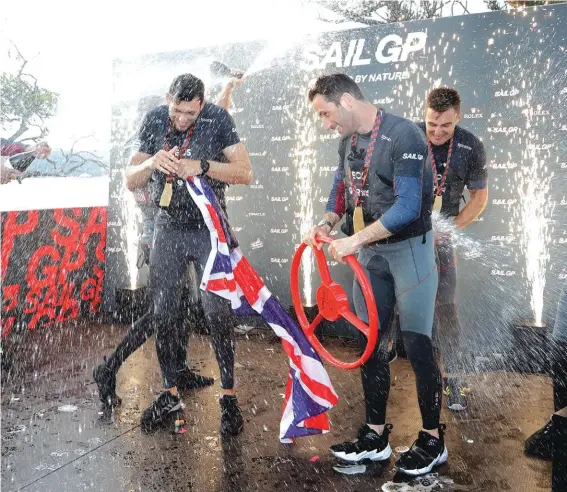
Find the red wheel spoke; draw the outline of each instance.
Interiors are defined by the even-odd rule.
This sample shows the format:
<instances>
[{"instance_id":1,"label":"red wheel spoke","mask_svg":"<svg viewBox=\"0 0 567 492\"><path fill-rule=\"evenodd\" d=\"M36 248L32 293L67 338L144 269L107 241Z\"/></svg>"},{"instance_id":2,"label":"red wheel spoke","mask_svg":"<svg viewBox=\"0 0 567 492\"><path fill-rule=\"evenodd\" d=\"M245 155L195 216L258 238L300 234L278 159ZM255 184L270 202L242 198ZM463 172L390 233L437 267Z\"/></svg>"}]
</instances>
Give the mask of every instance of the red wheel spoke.
<instances>
[{"instance_id":1,"label":"red wheel spoke","mask_svg":"<svg viewBox=\"0 0 567 492\"><path fill-rule=\"evenodd\" d=\"M308 330L306 334L309 335L313 334L315 329L321 322L324 318L319 312L311 324L309 325Z\"/></svg>"},{"instance_id":2,"label":"red wheel spoke","mask_svg":"<svg viewBox=\"0 0 567 492\"><path fill-rule=\"evenodd\" d=\"M341 313L344 318L352 324L367 337L369 336L369 328L367 324L355 315L352 311L348 310Z\"/></svg>"},{"instance_id":3,"label":"red wheel spoke","mask_svg":"<svg viewBox=\"0 0 567 492\"><path fill-rule=\"evenodd\" d=\"M314 250L314 255L315 253L317 263L319 268L320 276L322 284L327 286L331 284L333 281L331 277L330 272L328 266L326 262L327 261L325 255L322 250Z\"/></svg>"}]
</instances>

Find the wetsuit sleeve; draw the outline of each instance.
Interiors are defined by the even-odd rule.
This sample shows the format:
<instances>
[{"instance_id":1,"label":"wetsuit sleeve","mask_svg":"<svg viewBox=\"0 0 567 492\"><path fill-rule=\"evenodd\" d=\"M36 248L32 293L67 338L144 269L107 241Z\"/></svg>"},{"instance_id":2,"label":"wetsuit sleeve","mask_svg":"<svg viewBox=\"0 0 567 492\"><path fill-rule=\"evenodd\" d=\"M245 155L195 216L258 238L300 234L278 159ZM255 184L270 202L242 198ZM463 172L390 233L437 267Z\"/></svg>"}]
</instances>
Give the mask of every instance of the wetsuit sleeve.
<instances>
[{"instance_id":1,"label":"wetsuit sleeve","mask_svg":"<svg viewBox=\"0 0 567 492\"><path fill-rule=\"evenodd\" d=\"M155 155L158 151L156 143L156 137L157 133L156 128L155 117L152 110L145 115L140 126L137 139L138 141L138 152L139 152L151 155Z\"/></svg>"},{"instance_id":2,"label":"wetsuit sleeve","mask_svg":"<svg viewBox=\"0 0 567 492\"><path fill-rule=\"evenodd\" d=\"M335 172L332 188L326 205L325 212L330 213L334 213L341 217L343 216L346 211L345 194L345 187L344 180L345 176L344 165L344 159L345 145L341 142L339 149L339 161L338 166Z\"/></svg>"},{"instance_id":3,"label":"wetsuit sleeve","mask_svg":"<svg viewBox=\"0 0 567 492\"><path fill-rule=\"evenodd\" d=\"M393 185L395 202L383 215L380 220L383 226L393 234L399 231L417 219L421 211L424 161L427 157L427 146L423 134L416 125L403 125L393 140L392 156L394 169L394 181Z\"/></svg>"},{"instance_id":4,"label":"wetsuit sleeve","mask_svg":"<svg viewBox=\"0 0 567 492\"><path fill-rule=\"evenodd\" d=\"M233 118L227 111L222 108L221 113L219 120L218 134L222 149L238 144L241 141L237 132L236 125Z\"/></svg>"},{"instance_id":5,"label":"wetsuit sleeve","mask_svg":"<svg viewBox=\"0 0 567 492\"><path fill-rule=\"evenodd\" d=\"M479 140L477 140L471 159L469 162L465 184L469 190L475 190L484 189L487 185L487 174L486 155L483 143Z\"/></svg>"}]
</instances>

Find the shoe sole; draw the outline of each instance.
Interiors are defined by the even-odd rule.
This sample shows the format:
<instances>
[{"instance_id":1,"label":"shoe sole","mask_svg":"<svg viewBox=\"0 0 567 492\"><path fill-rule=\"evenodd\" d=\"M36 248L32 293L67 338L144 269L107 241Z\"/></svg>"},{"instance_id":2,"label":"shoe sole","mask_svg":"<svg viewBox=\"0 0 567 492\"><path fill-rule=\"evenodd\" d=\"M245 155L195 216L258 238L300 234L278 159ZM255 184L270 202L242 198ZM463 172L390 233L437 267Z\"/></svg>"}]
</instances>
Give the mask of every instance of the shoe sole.
<instances>
[{"instance_id":1,"label":"shoe sole","mask_svg":"<svg viewBox=\"0 0 567 492\"><path fill-rule=\"evenodd\" d=\"M414 470L410 470L404 469L396 465L395 464L396 469L403 473L411 476L415 476L422 475L428 473L435 467L445 463L448 458L448 451L446 446L445 446L442 454L437 457L430 465L421 469Z\"/></svg>"},{"instance_id":2,"label":"shoe sole","mask_svg":"<svg viewBox=\"0 0 567 492\"><path fill-rule=\"evenodd\" d=\"M369 451L365 451L357 454L353 453L346 454L345 452L337 452L330 450L335 457L347 462L357 462L366 459L373 461L384 461L390 458L392 454L392 450L390 444L385 448L381 451L375 450Z\"/></svg>"}]
</instances>

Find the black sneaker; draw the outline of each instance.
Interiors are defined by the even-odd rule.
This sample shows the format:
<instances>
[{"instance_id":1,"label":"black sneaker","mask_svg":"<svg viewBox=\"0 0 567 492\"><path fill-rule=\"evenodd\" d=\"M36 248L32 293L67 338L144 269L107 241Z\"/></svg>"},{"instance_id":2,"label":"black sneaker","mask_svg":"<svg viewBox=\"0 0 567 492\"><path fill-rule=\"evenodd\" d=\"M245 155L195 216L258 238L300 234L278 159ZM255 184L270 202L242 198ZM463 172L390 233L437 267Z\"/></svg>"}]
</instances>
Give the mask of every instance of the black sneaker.
<instances>
[{"instance_id":1,"label":"black sneaker","mask_svg":"<svg viewBox=\"0 0 567 492\"><path fill-rule=\"evenodd\" d=\"M444 443L444 434L445 426L441 425L439 428L440 439L437 438L424 431L420 431L418 435L418 439L413 443L409 451L402 454L395 464L395 466L399 471L412 476L422 475L428 473L435 467L446 462L448 457L448 451Z\"/></svg>"},{"instance_id":2,"label":"black sneaker","mask_svg":"<svg viewBox=\"0 0 567 492\"><path fill-rule=\"evenodd\" d=\"M202 376L191 370L187 367L179 372L177 382L177 387L179 391L197 389L202 388L213 385L215 381L214 378Z\"/></svg>"},{"instance_id":3,"label":"black sneaker","mask_svg":"<svg viewBox=\"0 0 567 492\"><path fill-rule=\"evenodd\" d=\"M149 432L162 425L170 413L180 409L181 407L181 401L178 397L167 391L161 393L151 406L143 411L140 422L143 431Z\"/></svg>"},{"instance_id":4,"label":"black sneaker","mask_svg":"<svg viewBox=\"0 0 567 492\"><path fill-rule=\"evenodd\" d=\"M446 397L446 403L448 408L453 411L464 411L467 407L467 403L465 391L469 388L464 387L458 379L449 377L447 378L443 378L443 391Z\"/></svg>"},{"instance_id":5,"label":"black sneaker","mask_svg":"<svg viewBox=\"0 0 567 492\"><path fill-rule=\"evenodd\" d=\"M238 406L237 398L232 395L224 395L219 401L221 408L221 434L226 435L238 435L243 429L243 419L240 408Z\"/></svg>"},{"instance_id":6,"label":"black sneaker","mask_svg":"<svg viewBox=\"0 0 567 492\"><path fill-rule=\"evenodd\" d=\"M106 361L106 357L104 357L104 362L93 369L93 378L97 384L100 400L108 407L119 406L122 402L120 398L116 394L116 373L108 368Z\"/></svg>"},{"instance_id":7,"label":"black sneaker","mask_svg":"<svg viewBox=\"0 0 567 492\"><path fill-rule=\"evenodd\" d=\"M537 431L528 438L525 443L525 455L545 460L552 460L553 456L553 438L555 431L552 419L546 425Z\"/></svg>"},{"instance_id":8,"label":"black sneaker","mask_svg":"<svg viewBox=\"0 0 567 492\"><path fill-rule=\"evenodd\" d=\"M336 457L344 461L353 462L358 462L368 459L374 461L381 461L386 460L391 456L392 452L388 439L390 433L392 428L392 424L386 424L382 435L379 435L366 424L363 424L359 430L355 441L348 441L340 444L332 445L330 448L331 453Z\"/></svg>"}]
</instances>

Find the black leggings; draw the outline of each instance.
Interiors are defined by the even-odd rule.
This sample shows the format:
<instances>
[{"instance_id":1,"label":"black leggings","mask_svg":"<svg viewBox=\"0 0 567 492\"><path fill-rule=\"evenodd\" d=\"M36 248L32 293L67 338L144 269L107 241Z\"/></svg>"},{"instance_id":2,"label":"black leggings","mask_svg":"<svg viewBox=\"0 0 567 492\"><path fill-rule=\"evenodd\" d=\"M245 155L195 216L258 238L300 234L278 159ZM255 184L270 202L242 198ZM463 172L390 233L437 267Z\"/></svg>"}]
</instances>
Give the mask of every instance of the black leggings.
<instances>
[{"instance_id":1,"label":"black leggings","mask_svg":"<svg viewBox=\"0 0 567 492\"><path fill-rule=\"evenodd\" d=\"M109 369L115 373L117 373L124 362L139 348L150 338L155 334L156 329L153 316L154 309L152 305L144 315L136 320L107 360L106 364ZM183 309L185 320L191 326L195 326L197 322L202 322L203 319L202 308L199 302L199 292L193 284L188 286L193 288L186 293L192 296L192 303L186 311L184 304ZM181 363L179 370L185 369L187 357L187 345L180 342L177 346L179 352L177 358ZM188 282L192 284L197 282L193 274L188 276Z\"/></svg>"},{"instance_id":2,"label":"black leggings","mask_svg":"<svg viewBox=\"0 0 567 492\"><path fill-rule=\"evenodd\" d=\"M197 284L200 280L211 249L209 232L205 229L197 230L187 230L161 226L156 226L154 245L151 252L150 269L150 281L153 308L136 321L116 349L107 362L109 368L117 372L120 365L152 335L156 333L156 349L164 381L164 386L168 389L177 385L177 373L186 367L187 354L188 327L184 320L185 314L182 310L182 297L187 279L186 273L190 263L194 263L196 273L190 279ZM200 291L205 318L211 335L213 347L220 371L222 388L231 390L234 386L234 359L235 355L234 332L234 319L229 302L212 293Z\"/></svg>"},{"instance_id":3,"label":"black leggings","mask_svg":"<svg viewBox=\"0 0 567 492\"><path fill-rule=\"evenodd\" d=\"M406 331L403 335L405 349L415 374L419 405L424 429L435 429L439 427L441 400L441 376L434 354L431 338L418 333ZM389 334L382 332L383 339L380 343L380 347L361 368L362 381L365 395L366 420L368 424L383 425L386 421L386 410L390 387L390 371L387 347ZM361 347L363 351L366 344L366 338L361 335Z\"/></svg>"},{"instance_id":4,"label":"black leggings","mask_svg":"<svg viewBox=\"0 0 567 492\"><path fill-rule=\"evenodd\" d=\"M211 250L211 239L208 229L188 230L156 224L154 239L150 262L150 280L154 310L154 319L156 334L156 348L166 389L177 385L177 374L184 361L180 360L180 346L186 347L188 336L186 324L182 322L181 304L187 269L192 262L195 266L196 278L200 281ZM202 306L211 333L213 346L220 371L222 389L232 389L234 385L234 318L231 311L230 302L211 292L201 291Z\"/></svg>"},{"instance_id":5,"label":"black leggings","mask_svg":"<svg viewBox=\"0 0 567 492\"><path fill-rule=\"evenodd\" d=\"M433 235L428 232L425 243L421 237L395 243L364 248L359 255L359 260L366 272L371 284L378 311L380 326L379 342L371 357L361 368L362 381L365 399L367 423L377 425L386 424L386 410L390 387L390 371L388 360L387 346L391 331L394 306L397 302L400 313L400 321L406 352L414 370L423 429L436 429L439 425L441 401L441 375L435 357L431 338L434 306L437 287L437 272L433 249ZM354 284L354 303L358 316L367 321L366 307L357 282ZM366 338L361 335L362 350L366 344Z\"/></svg>"}]
</instances>

